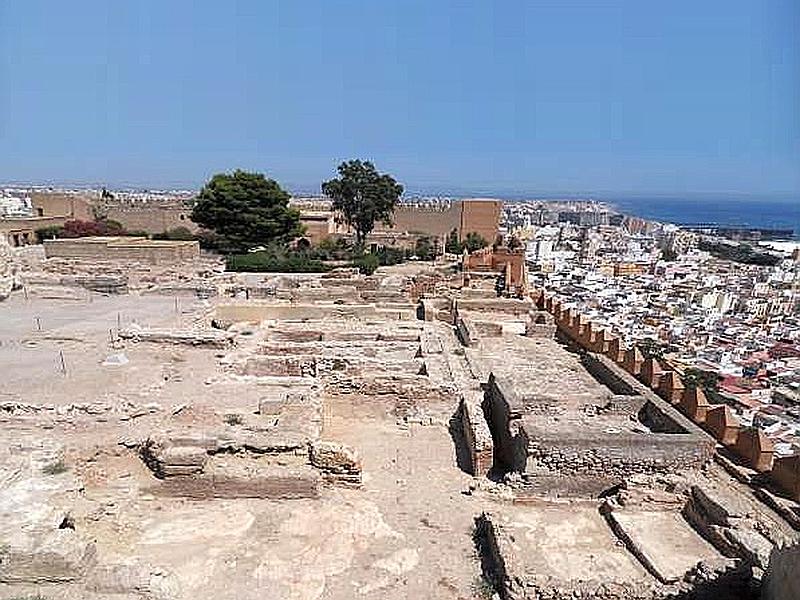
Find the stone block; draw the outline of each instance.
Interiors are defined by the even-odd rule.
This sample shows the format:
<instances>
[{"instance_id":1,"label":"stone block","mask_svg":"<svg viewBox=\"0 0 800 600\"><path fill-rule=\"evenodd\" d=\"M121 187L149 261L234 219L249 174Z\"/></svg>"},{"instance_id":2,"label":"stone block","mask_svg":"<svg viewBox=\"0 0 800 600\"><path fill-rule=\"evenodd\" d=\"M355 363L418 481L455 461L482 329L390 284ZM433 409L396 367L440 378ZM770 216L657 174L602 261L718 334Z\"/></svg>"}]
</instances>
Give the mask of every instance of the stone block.
<instances>
[{"instance_id":1,"label":"stone block","mask_svg":"<svg viewBox=\"0 0 800 600\"><path fill-rule=\"evenodd\" d=\"M733 450L744 462L749 467L759 472L763 472L771 470L773 462L774 450L774 445L764 432L756 427L747 427L739 430L738 435Z\"/></svg>"},{"instance_id":2,"label":"stone block","mask_svg":"<svg viewBox=\"0 0 800 600\"><path fill-rule=\"evenodd\" d=\"M706 418L706 426L708 430L715 438L720 443L726 446L731 446L735 444L737 439L740 425L738 420L728 405L714 405L708 410Z\"/></svg>"},{"instance_id":3,"label":"stone block","mask_svg":"<svg viewBox=\"0 0 800 600\"><path fill-rule=\"evenodd\" d=\"M703 424L706 422L707 412L711 406L706 397L702 389L697 387L688 387L683 390L679 407L685 415L698 424Z\"/></svg>"}]
</instances>

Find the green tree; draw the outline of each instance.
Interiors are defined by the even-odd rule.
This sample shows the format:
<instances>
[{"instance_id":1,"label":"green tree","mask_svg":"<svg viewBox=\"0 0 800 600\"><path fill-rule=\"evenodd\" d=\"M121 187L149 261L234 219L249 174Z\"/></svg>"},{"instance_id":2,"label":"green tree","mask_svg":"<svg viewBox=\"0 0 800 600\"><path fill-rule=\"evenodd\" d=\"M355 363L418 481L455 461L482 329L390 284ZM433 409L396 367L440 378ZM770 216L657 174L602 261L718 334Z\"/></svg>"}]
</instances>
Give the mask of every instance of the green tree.
<instances>
[{"instance_id":1,"label":"green tree","mask_svg":"<svg viewBox=\"0 0 800 600\"><path fill-rule=\"evenodd\" d=\"M196 237L187 227L179 226L165 231L161 233L153 234L152 239L157 240L191 241L196 239Z\"/></svg>"},{"instance_id":2,"label":"green tree","mask_svg":"<svg viewBox=\"0 0 800 600\"><path fill-rule=\"evenodd\" d=\"M322 183L322 192L333 200L333 208L341 213L347 225L356 231L356 248L362 248L365 238L373 229L376 222L382 222L387 225L391 223L391 217L403 191L403 187L391 175L379 173L370 161L350 160L340 164L337 169L339 177Z\"/></svg>"},{"instance_id":3,"label":"green tree","mask_svg":"<svg viewBox=\"0 0 800 600\"><path fill-rule=\"evenodd\" d=\"M424 236L416 239L414 254L422 260L433 260L438 252L436 240L428 236Z\"/></svg>"},{"instance_id":4,"label":"green tree","mask_svg":"<svg viewBox=\"0 0 800 600\"><path fill-rule=\"evenodd\" d=\"M352 264L359 269L360 273L371 276L380 265L380 258L375 254L363 254L353 260Z\"/></svg>"},{"instance_id":5,"label":"green tree","mask_svg":"<svg viewBox=\"0 0 800 600\"><path fill-rule=\"evenodd\" d=\"M720 377L716 372L699 369L691 367L686 369L682 377L682 381L686 387L699 387L708 392L717 392Z\"/></svg>"},{"instance_id":6,"label":"green tree","mask_svg":"<svg viewBox=\"0 0 800 600\"><path fill-rule=\"evenodd\" d=\"M215 232L215 237L218 248L225 253L245 252L259 245L284 245L303 233L298 211L287 206L290 196L274 179L268 179L262 174L236 170L232 174L224 173L214 175L199 193L192 211L191 219L196 223Z\"/></svg>"},{"instance_id":7,"label":"green tree","mask_svg":"<svg viewBox=\"0 0 800 600\"><path fill-rule=\"evenodd\" d=\"M35 230L36 237L40 243L46 240L63 237L64 231L63 226L52 225L41 228Z\"/></svg>"},{"instance_id":8,"label":"green tree","mask_svg":"<svg viewBox=\"0 0 800 600\"><path fill-rule=\"evenodd\" d=\"M463 247L459 239L457 229L452 229L449 234L445 244L445 252L452 254L461 254L463 251Z\"/></svg>"},{"instance_id":9,"label":"green tree","mask_svg":"<svg viewBox=\"0 0 800 600\"><path fill-rule=\"evenodd\" d=\"M638 343L639 349L645 359L649 358L662 359L664 355L665 351L664 345L650 338L645 338Z\"/></svg>"},{"instance_id":10,"label":"green tree","mask_svg":"<svg viewBox=\"0 0 800 600\"><path fill-rule=\"evenodd\" d=\"M465 238L463 246L470 252L481 249L489 245L486 239L482 237L482 236L475 232L469 232Z\"/></svg>"}]
</instances>

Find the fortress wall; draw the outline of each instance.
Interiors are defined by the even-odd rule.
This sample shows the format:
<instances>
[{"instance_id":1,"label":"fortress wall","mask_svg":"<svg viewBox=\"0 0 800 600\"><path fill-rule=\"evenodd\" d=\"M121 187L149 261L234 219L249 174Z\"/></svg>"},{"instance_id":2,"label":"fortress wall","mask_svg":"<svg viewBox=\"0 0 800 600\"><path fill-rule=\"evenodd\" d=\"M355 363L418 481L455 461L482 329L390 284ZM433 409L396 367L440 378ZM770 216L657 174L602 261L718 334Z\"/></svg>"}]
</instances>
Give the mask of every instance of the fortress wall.
<instances>
[{"instance_id":1,"label":"fortress wall","mask_svg":"<svg viewBox=\"0 0 800 600\"><path fill-rule=\"evenodd\" d=\"M394 211L391 227L376 223L375 232L402 232L419 233L445 239L454 229L462 242L469 233L476 232L490 243L494 241L499 227L502 209L502 200L464 199L454 201L444 210L416 206L409 204L401 204Z\"/></svg>"},{"instance_id":2,"label":"fortress wall","mask_svg":"<svg viewBox=\"0 0 800 600\"><path fill-rule=\"evenodd\" d=\"M401 205L396 208L392 218L393 224L388 227L380 225L376 226L376 231L398 231L416 233L422 233L440 238L448 236L453 229L460 233L461 217L461 202L454 202L445 210L428 210L411 205Z\"/></svg>"},{"instance_id":3,"label":"fortress wall","mask_svg":"<svg viewBox=\"0 0 800 600\"><path fill-rule=\"evenodd\" d=\"M719 442L724 443L742 464L758 472L764 472L764 476L791 498L800 502L800 455L773 458L774 448L769 440L739 440L739 436L753 436L752 432L741 428L738 419L733 415L721 410L725 405L709 405L701 410L691 410L691 403L683 401L674 402L678 391L685 393L679 376L670 370L660 374L660 381L666 379L666 383L658 386L655 392L637 380L611 358L590 352L594 349L587 346L587 342L580 334L581 328L574 325L581 318L577 312L561 310L562 300L538 290L531 294L540 307L551 310L556 318L558 332L577 347L587 352L584 361L589 371L616 393L629 395L640 393L649 399L649 403L659 409L649 416L667 416L674 421L677 414L679 426L685 427L687 423L696 430L699 426L706 430ZM697 421L693 422L683 414L690 413ZM676 405L676 410L670 406L670 402ZM623 353L615 351L617 358ZM626 368L634 368L626 362ZM671 373L665 379L664 373Z\"/></svg>"},{"instance_id":4,"label":"fortress wall","mask_svg":"<svg viewBox=\"0 0 800 600\"><path fill-rule=\"evenodd\" d=\"M94 215L91 200L87 197L79 195L59 192L32 192L30 195L35 215L45 217L63 217L66 219L72 219L88 221L94 220Z\"/></svg>"},{"instance_id":5,"label":"fortress wall","mask_svg":"<svg viewBox=\"0 0 800 600\"><path fill-rule=\"evenodd\" d=\"M502 210L502 202L498 200L464 200L460 202L462 207L460 229L461 239L465 238L467 234L473 232L477 233L489 243L493 243L497 234Z\"/></svg>"},{"instance_id":6,"label":"fortress wall","mask_svg":"<svg viewBox=\"0 0 800 600\"><path fill-rule=\"evenodd\" d=\"M190 208L179 206L169 207L109 207L104 211L107 218L119 222L129 231L143 231L151 234L160 233L179 227L184 227L193 232L199 231L200 227L190 219L191 212Z\"/></svg>"}]
</instances>

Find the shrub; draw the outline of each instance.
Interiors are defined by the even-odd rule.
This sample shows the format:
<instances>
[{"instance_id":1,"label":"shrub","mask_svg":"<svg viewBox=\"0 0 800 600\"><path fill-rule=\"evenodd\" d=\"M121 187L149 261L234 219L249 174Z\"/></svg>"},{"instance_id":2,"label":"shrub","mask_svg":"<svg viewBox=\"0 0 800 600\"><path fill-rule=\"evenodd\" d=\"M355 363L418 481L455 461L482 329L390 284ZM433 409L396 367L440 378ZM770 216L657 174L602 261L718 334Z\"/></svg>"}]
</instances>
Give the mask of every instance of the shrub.
<instances>
[{"instance_id":1,"label":"shrub","mask_svg":"<svg viewBox=\"0 0 800 600\"><path fill-rule=\"evenodd\" d=\"M376 254L365 254L355 258L353 261L353 266L358 267L360 273L367 275L372 275L380 265L380 260Z\"/></svg>"},{"instance_id":2,"label":"shrub","mask_svg":"<svg viewBox=\"0 0 800 600\"><path fill-rule=\"evenodd\" d=\"M40 243L46 240L63 237L64 232L64 228L61 226L47 226L36 230L35 233L39 242Z\"/></svg>"},{"instance_id":3,"label":"shrub","mask_svg":"<svg viewBox=\"0 0 800 600\"><path fill-rule=\"evenodd\" d=\"M309 250L309 256L321 260L348 260L352 258L353 252L352 244L345 237L329 237L320 241L318 245Z\"/></svg>"},{"instance_id":4,"label":"shrub","mask_svg":"<svg viewBox=\"0 0 800 600\"><path fill-rule=\"evenodd\" d=\"M93 221L69 220L64 223L62 237L69 238L76 238L92 236L117 236L126 234L124 228L119 222L106 219L102 219Z\"/></svg>"},{"instance_id":5,"label":"shrub","mask_svg":"<svg viewBox=\"0 0 800 600\"><path fill-rule=\"evenodd\" d=\"M463 246L470 252L478 250L488 246L488 241L476 232L469 232L465 238Z\"/></svg>"},{"instance_id":6,"label":"shrub","mask_svg":"<svg viewBox=\"0 0 800 600\"><path fill-rule=\"evenodd\" d=\"M202 229L196 236L201 248L208 250L218 250L219 246L219 238L213 231Z\"/></svg>"},{"instance_id":7,"label":"shrub","mask_svg":"<svg viewBox=\"0 0 800 600\"><path fill-rule=\"evenodd\" d=\"M388 247L383 247L372 253L377 257L379 266L387 266L401 263L407 260L409 253L403 249Z\"/></svg>"},{"instance_id":8,"label":"shrub","mask_svg":"<svg viewBox=\"0 0 800 600\"><path fill-rule=\"evenodd\" d=\"M461 254L463 251L463 246L459 240L457 231L456 229L452 229L449 234L445 244L445 252L452 254Z\"/></svg>"},{"instance_id":9,"label":"shrub","mask_svg":"<svg viewBox=\"0 0 800 600\"><path fill-rule=\"evenodd\" d=\"M249 253L229 255L226 260L226 267L228 271L251 272L325 272L330 268L319 260L312 259L301 253L287 253L270 250Z\"/></svg>"},{"instance_id":10,"label":"shrub","mask_svg":"<svg viewBox=\"0 0 800 600\"><path fill-rule=\"evenodd\" d=\"M421 260L432 260L437 255L437 245L436 240L427 236L417 239L414 252Z\"/></svg>"},{"instance_id":11,"label":"shrub","mask_svg":"<svg viewBox=\"0 0 800 600\"><path fill-rule=\"evenodd\" d=\"M151 239L158 240L190 241L192 241L198 238L186 227L181 226L153 235Z\"/></svg>"}]
</instances>

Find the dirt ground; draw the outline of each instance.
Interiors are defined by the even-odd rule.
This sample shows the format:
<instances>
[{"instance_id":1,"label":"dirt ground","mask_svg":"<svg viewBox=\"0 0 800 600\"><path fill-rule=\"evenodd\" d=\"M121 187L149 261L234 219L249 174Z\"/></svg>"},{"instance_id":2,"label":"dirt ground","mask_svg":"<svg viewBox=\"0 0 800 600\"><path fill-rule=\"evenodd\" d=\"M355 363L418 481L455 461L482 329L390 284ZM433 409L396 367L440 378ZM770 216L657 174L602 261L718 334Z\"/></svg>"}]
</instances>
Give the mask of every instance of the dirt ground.
<instances>
[{"instance_id":1,"label":"dirt ground","mask_svg":"<svg viewBox=\"0 0 800 600\"><path fill-rule=\"evenodd\" d=\"M212 382L223 373L217 349L147 344L111 344L116 325L184 326L207 311L208 305L175 298L95 295L74 301L15 296L1 306L0 328L0 402L25 405L0 414L6 445L20 449L50 438L62 446L66 473L51 475L52 495L35 495L34 506L64 507L76 529L96 547L97 566L87 581L75 584L0 585L0 599L31 592L65 600L110 598L275 599L307 600L357 598L480 598L487 593L473 541L473 520L485 498L464 494L473 479L457 467L455 447L446 418L456 410L457 400L426 409L445 418L428 425L401 422L387 399L354 394L323 397L323 439L333 439L358 449L363 461L363 486L359 489L326 486L318 499L276 500L246 498L197 501L151 494L155 479L136 454L118 443L166 425L185 424L218 426L219 412L251 410L258 395ZM125 354L126 364L102 365L111 354Z\"/></svg>"}]
</instances>

